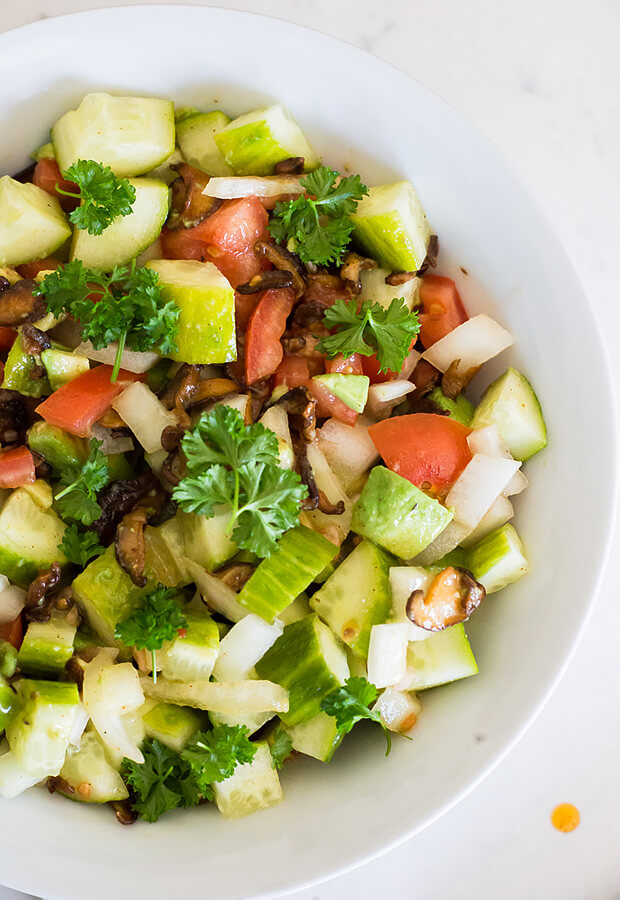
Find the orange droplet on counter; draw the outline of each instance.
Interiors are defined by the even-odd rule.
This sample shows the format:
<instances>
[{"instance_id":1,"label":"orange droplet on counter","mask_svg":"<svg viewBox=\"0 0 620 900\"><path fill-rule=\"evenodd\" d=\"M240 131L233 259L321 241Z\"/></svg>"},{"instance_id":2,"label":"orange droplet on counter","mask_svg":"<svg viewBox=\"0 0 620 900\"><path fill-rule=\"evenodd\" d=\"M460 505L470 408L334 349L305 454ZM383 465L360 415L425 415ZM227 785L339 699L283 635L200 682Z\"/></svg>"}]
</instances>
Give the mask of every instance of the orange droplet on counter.
<instances>
[{"instance_id":1,"label":"orange droplet on counter","mask_svg":"<svg viewBox=\"0 0 620 900\"><path fill-rule=\"evenodd\" d=\"M553 811L551 817L552 825L558 830L564 833L569 833L576 829L580 822L580 815L579 810L572 804L568 803L564 803L557 806Z\"/></svg>"}]
</instances>

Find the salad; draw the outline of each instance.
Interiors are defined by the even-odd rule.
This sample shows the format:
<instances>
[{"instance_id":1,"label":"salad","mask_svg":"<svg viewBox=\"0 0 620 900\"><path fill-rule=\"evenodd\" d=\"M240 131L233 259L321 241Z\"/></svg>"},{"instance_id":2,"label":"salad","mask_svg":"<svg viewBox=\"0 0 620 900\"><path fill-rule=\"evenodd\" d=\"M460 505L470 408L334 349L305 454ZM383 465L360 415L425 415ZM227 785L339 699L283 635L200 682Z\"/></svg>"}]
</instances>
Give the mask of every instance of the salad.
<instances>
[{"instance_id":1,"label":"salad","mask_svg":"<svg viewBox=\"0 0 620 900\"><path fill-rule=\"evenodd\" d=\"M230 119L224 112L176 109L169 100L90 94L58 120L27 171L0 177L0 796L8 800L39 784L72 801L112 805L119 822L153 821L175 809L212 803L231 818L272 806L282 798L280 771L298 753L328 764L344 738L363 719L392 742L410 736L420 717L422 691L476 674L477 666L465 623L492 594L526 574L529 565L513 519L513 498L528 485L521 464L546 446L546 430L537 397L525 376L511 367L490 383L480 368L514 343L509 331L485 313L469 317L454 281L438 272L438 243L411 182L374 186L323 165L293 117L279 104Z\"/></svg>"}]
</instances>

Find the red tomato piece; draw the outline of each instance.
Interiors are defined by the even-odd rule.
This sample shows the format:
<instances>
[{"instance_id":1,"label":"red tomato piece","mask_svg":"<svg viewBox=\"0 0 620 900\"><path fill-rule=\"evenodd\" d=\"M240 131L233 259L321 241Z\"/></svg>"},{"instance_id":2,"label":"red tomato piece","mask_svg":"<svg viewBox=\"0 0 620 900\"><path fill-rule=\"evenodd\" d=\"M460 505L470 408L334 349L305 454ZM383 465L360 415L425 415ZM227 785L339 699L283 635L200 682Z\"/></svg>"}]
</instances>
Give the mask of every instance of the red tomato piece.
<instances>
[{"instance_id":1,"label":"red tomato piece","mask_svg":"<svg viewBox=\"0 0 620 900\"><path fill-rule=\"evenodd\" d=\"M130 382L146 380L146 375L134 373L121 369L116 383L111 383L110 378L113 368L109 365L102 365L91 369L57 390L36 408L36 412L48 422L78 436L85 437L89 435L93 424L97 421L110 406L114 400Z\"/></svg>"},{"instance_id":2,"label":"red tomato piece","mask_svg":"<svg viewBox=\"0 0 620 900\"><path fill-rule=\"evenodd\" d=\"M461 300L454 281L448 278L428 273L422 280L420 291L420 299L422 306L422 311L419 317L420 325L420 339L425 349L444 337L455 328L466 321L468 317Z\"/></svg>"},{"instance_id":3,"label":"red tomato piece","mask_svg":"<svg viewBox=\"0 0 620 900\"><path fill-rule=\"evenodd\" d=\"M318 303L328 307L332 306L337 299L341 299L347 301L351 299L351 296L342 283L336 276L330 276L327 278L309 278L304 302L309 303Z\"/></svg>"},{"instance_id":4,"label":"red tomato piece","mask_svg":"<svg viewBox=\"0 0 620 900\"><path fill-rule=\"evenodd\" d=\"M27 278L34 279L42 271L48 271L55 270L61 266L60 261L53 257L49 257L20 265L15 268L23 278Z\"/></svg>"},{"instance_id":5,"label":"red tomato piece","mask_svg":"<svg viewBox=\"0 0 620 900\"><path fill-rule=\"evenodd\" d=\"M58 193L57 188L66 191L77 193L79 189L76 184L64 179L61 173L58 165L55 159L46 158L40 160L36 163L33 175L33 183L37 186L56 197L65 211L71 211L76 208L79 203L79 199L66 196Z\"/></svg>"},{"instance_id":6,"label":"red tomato piece","mask_svg":"<svg viewBox=\"0 0 620 900\"><path fill-rule=\"evenodd\" d=\"M14 341L17 336L17 331L12 328L4 326L0 326L0 352L4 352L9 350L14 342Z\"/></svg>"},{"instance_id":7,"label":"red tomato piece","mask_svg":"<svg viewBox=\"0 0 620 900\"><path fill-rule=\"evenodd\" d=\"M305 385L317 402L317 418L333 417L346 424L353 425L356 423L359 414L353 410L331 392L321 382L310 379Z\"/></svg>"},{"instance_id":8,"label":"red tomato piece","mask_svg":"<svg viewBox=\"0 0 620 900\"><path fill-rule=\"evenodd\" d=\"M33 456L29 448L23 446L7 450L0 453L0 488L16 488L26 484L32 484L35 480L35 468Z\"/></svg>"},{"instance_id":9,"label":"red tomato piece","mask_svg":"<svg viewBox=\"0 0 620 900\"><path fill-rule=\"evenodd\" d=\"M389 370L386 372L381 372L379 362L375 354L362 357L362 364L363 374L369 377L371 384L377 384L386 382L398 377L398 373L394 373Z\"/></svg>"},{"instance_id":10,"label":"red tomato piece","mask_svg":"<svg viewBox=\"0 0 620 900\"><path fill-rule=\"evenodd\" d=\"M277 290L269 290L262 293L261 298L250 318L246 332L245 347L245 379L248 386L275 373L282 361L284 354L281 339L286 327L286 321L292 310L295 300L294 293L289 287Z\"/></svg>"},{"instance_id":11,"label":"red tomato piece","mask_svg":"<svg viewBox=\"0 0 620 900\"><path fill-rule=\"evenodd\" d=\"M307 361L303 357L296 355L289 355L284 357L275 374L275 386L286 386L289 390L303 385L311 378Z\"/></svg>"},{"instance_id":12,"label":"red tomato piece","mask_svg":"<svg viewBox=\"0 0 620 900\"><path fill-rule=\"evenodd\" d=\"M21 614L13 621L0 626L0 639L10 643L17 649L19 649L21 645L23 636L23 628Z\"/></svg>"},{"instance_id":13,"label":"red tomato piece","mask_svg":"<svg viewBox=\"0 0 620 900\"><path fill-rule=\"evenodd\" d=\"M345 358L340 353L334 358L325 362L325 369L327 373L334 373L360 375L364 374L363 369L362 357L357 353Z\"/></svg>"},{"instance_id":14,"label":"red tomato piece","mask_svg":"<svg viewBox=\"0 0 620 900\"><path fill-rule=\"evenodd\" d=\"M446 416L423 413L418 413L383 420L369 427L368 432L377 450L388 467L420 488L436 492L443 492L453 484L472 457L467 441L471 429Z\"/></svg>"},{"instance_id":15,"label":"red tomato piece","mask_svg":"<svg viewBox=\"0 0 620 900\"><path fill-rule=\"evenodd\" d=\"M245 330L251 316L259 302L261 294L257 293L253 294L242 294L235 291L235 319L238 332Z\"/></svg>"}]
</instances>

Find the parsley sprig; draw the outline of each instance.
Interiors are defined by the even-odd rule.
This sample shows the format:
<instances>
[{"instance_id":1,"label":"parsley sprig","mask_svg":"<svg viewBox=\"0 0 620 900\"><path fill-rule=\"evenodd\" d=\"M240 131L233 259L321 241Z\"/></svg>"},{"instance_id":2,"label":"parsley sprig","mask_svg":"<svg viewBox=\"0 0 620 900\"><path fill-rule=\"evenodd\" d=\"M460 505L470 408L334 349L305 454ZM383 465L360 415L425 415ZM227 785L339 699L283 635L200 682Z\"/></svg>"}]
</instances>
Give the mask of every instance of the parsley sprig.
<instances>
[{"instance_id":1,"label":"parsley sprig","mask_svg":"<svg viewBox=\"0 0 620 900\"><path fill-rule=\"evenodd\" d=\"M63 470L60 477L61 490L55 496L57 508L62 518L73 519L88 527L101 516L101 508L97 500L97 493L105 487L109 480L108 458L99 449L102 442L96 439L91 439L90 444L89 456L83 464L68 463Z\"/></svg>"},{"instance_id":2,"label":"parsley sprig","mask_svg":"<svg viewBox=\"0 0 620 900\"><path fill-rule=\"evenodd\" d=\"M354 353L366 356L376 354L382 372L399 372L409 352L412 341L420 330L417 311L410 312L403 298L393 298L388 309L370 300L364 301L358 309L356 300L345 301L339 298L325 313L322 322L328 329L334 329L333 333L319 341L316 348L331 358L341 353L346 357Z\"/></svg>"},{"instance_id":3,"label":"parsley sprig","mask_svg":"<svg viewBox=\"0 0 620 900\"><path fill-rule=\"evenodd\" d=\"M285 761L289 758L293 751L292 740L289 734L283 730L278 730L270 746L270 750L272 758L272 767L278 770L282 768Z\"/></svg>"},{"instance_id":4,"label":"parsley sprig","mask_svg":"<svg viewBox=\"0 0 620 900\"><path fill-rule=\"evenodd\" d=\"M338 172L322 166L299 180L301 184L310 197L301 196L294 200L277 203L269 226L271 234L278 243L295 242L295 251L303 262L326 265L332 262L339 264L348 245L354 226L350 217L357 207L357 203L369 192L357 174L341 178Z\"/></svg>"},{"instance_id":5,"label":"parsley sprig","mask_svg":"<svg viewBox=\"0 0 620 900\"><path fill-rule=\"evenodd\" d=\"M77 185L77 193L56 187L57 193L81 200L81 204L71 212L69 219L78 229L87 230L89 234L99 235L116 219L131 214L136 198L136 189L127 179L116 177L111 168L92 160L79 159L62 173L63 178Z\"/></svg>"},{"instance_id":6,"label":"parsley sprig","mask_svg":"<svg viewBox=\"0 0 620 900\"><path fill-rule=\"evenodd\" d=\"M129 266L118 266L108 275L84 267L80 260L74 260L46 276L35 291L36 295L43 295L49 312L58 317L65 312L82 325L82 339L89 340L95 349L102 349L117 340L118 346L111 381L116 382L125 345L140 352L155 349L164 354L177 350L175 340L178 328L179 308L173 301L166 302L162 294L158 275L154 270L137 266L134 260Z\"/></svg>"},{"instance_id":7,"label":"parsley sprig","mask_svg":"<svg viewBox=\"0 0 620 900\"><path fill-rule=\"evenodd\" d=\"M335 718L338 730L341 734L348 734L357 722L366 719L375 722L381 726L384 732L387 742L386 757L391 752L391 734L383 722L379 713L370 709L370 705L377 699L378 691L375 686L362 677L352 676L345 681L344 685L329 693L321 702L321 709L327 714Z\"/></svg>"},{"instance_id":8,"label":"parsley sprig","mask_svg":"<svg viewBox=\"0 0 620 900\"><path fill-rule=\"evenodd\" d=\"M156 651L162 648L165 642L173 640L177 637L179 630L187 626L187 621L178 604L178 591L159 584L143 598L141 606L115 627L115 638L128 646L151 651L152 658L153 682L157 682Z\"/></svg>"},{"instance_id":9,"label":"parsley sprig","mask_svg":"<svg viewBox=\"0 0 620 900\"><path fill-rule=\"evenodd\" d=\"M58 545L58 549L61 550L69 561L83 568L87 565L90 560L100 555L104 552L104 548L99 542L97 534L92 531L81 531L77 524L70 524L66 529L63 535L62 542Z\"/></svg>"},{"instance_id":10,"label":"parsley sprig","mask_svg":"<svg viewBox=\"0 0 620 900\"><path fill-rule=\"evenodd\" d=\"M239 412L227 406L218 406L202 416L193 429L185 434L181 445L187 461L188 475L174 488L173 497L185 511L197 513L212 518L217 506L227 506L231 512L229 531L239 547L253 552L260 557L268 557L276 547L278 538L286 531L298 524L301 501L308 493L297 473L279 468L278 442L274 433L259 424L245 426Z\"/></svg>"}]
</instances>

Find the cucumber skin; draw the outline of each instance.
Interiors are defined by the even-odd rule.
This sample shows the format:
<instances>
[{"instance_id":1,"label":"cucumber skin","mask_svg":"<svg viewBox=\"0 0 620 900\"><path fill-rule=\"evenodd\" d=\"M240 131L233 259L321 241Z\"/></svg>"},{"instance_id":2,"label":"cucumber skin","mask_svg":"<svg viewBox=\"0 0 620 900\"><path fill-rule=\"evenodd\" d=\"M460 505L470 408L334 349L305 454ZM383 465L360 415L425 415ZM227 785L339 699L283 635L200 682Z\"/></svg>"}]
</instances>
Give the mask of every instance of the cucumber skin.
<instances>
[{"instance_id":1,"label":"cucumber skin","mask_svg":"<svg viewBox=\"0 0 620 900\"><path fill-rule=\"evenodd\" d=\"M57 561L63 566L67 563L66 557L58 548L66 527L52 510L42 510L25 489L21 488L12 492L0 511L0 572L8 577L10 581L22 586L28 585L40 571L48 570L52 562ZM28 527L24 536L17 529L24 530L25 523Z\"/></svg>"},{"instance_id":2,"label":"cucumber skin","mask_svg":"<svg viewBox=\"0 0 620 900\"><path fill-rule=\"evenodd\" d=\"M276 616L292 603L295 598L304 591L332 560L337 550L333 544L321 535L304 526L299 526L285 533L279 542L277 550L267 559L262 561L239 594L238 600L244 607L272 624Z\"/></svg>"},{"instance_id":3,"label":"cucumber skin","mask_svg":"<svg viewBox=\"0 0 620 900\"><path fill-rule=\"evenodd\" d=\"M17 714L19 707L18 696L1 675L0 678L0 735Z\"/></svg>"},{"instance_id":4,"label":"cucumber skin","mask_svg":"<svg viewBox=\"0 0 620 900\"><path fill-rule=\"evenodd\" d=\"M522 543L514 527L510 523L506 523L483 538L468 551L466 567L471 571L475 579L484 585L487 593L492 593L514 582L527 573L528 565ZM491 577L494 567L503 562L510 556L514 556L517 564L512 567L508 574L502 577L499 582Z\"/></svg>"},{"instance_id":5,"label":"cucumber skin","mask_svg":"<svg viewBox=\"0 0 620 900\"><path fill-rule=\"evenodd\" d=\"M73 653L73 643L77 627L68 625L64 616L52 614L50 621L43 623L31 622L28 627L18 654L18 664L21 670L29 674L40 675L57 675L63 670L66 663Z\"/></svg>"},{"instance_id":6,"label":"cucumber skin","mask_svg":"<svg viewBox=\"0 0 620 900\"><path fill-rule=\"evenodd\" d=\"M417 691L443 685L478 673L478 667L463 625L458 624L439 632L426 640L410 643L408 653L408 672L417 672L409 683L407 690ZM426 664L430 664L425 671Z\"/></svg>"},{"instance_id":7,"label":"cucumber skin","mask_svg":"<svg viewBox=\"0 0 620 900\"><path fill-rule=\"evenodd\" d=\"M63 351L56 349L49 349L41 352L41 360L46 370L51 390L54 391L83 374L90 369L90 363L88 359L76 355L68 351Z\"/></svg>"},{"instance_id":8,"label":"cucumber skin","mask_svg":"<svg viewBox=\"0 0 620 900\"><path fill-rule=\"evenodd\" d=\"M540 402L529 380L517 370L511 367L486 389L474 413L471 427L478 428L492 424L496 424L505 443L514 459L525 461L547 446L547 431ZM514 433L510 425L510 417L514 421L518 416L534 424L533 434L524 438ZM514 397L502 398L503 388L514 389ZM508 421L506 421L506 411L502 411L502 405L509 407L510 402L517 410L508 408Z\"/></svg>"},{"instance_id":9,"label":"cucumber skin","mask_svg":"<svg viewBox=\"0 0 620 900\"><path fill-rule=\"evenodd\" d=\"M85 439L69 434L58 427L39 420L32 425L27 434L27 443L31 449L41 454L53 469L55 474L59 475L67 466L78 466L84 463L88 455L87 443Z\"/></svg>"},{"instance_id":10,"label":"cucumber skin","mask_svg":"<svg viewBox=\"0 0 620 900\"><path fill-rule=\"evenodd\" d=\"M22 338L18 336L9 351L5 365L3 381L1 387L5 389L17 391L24 395L35 398L49 395L52 391L49 381L46 375L40 378L32 378L31 374L37 366L36 359L23 351Z\"/></svg>"}]
</instances>

